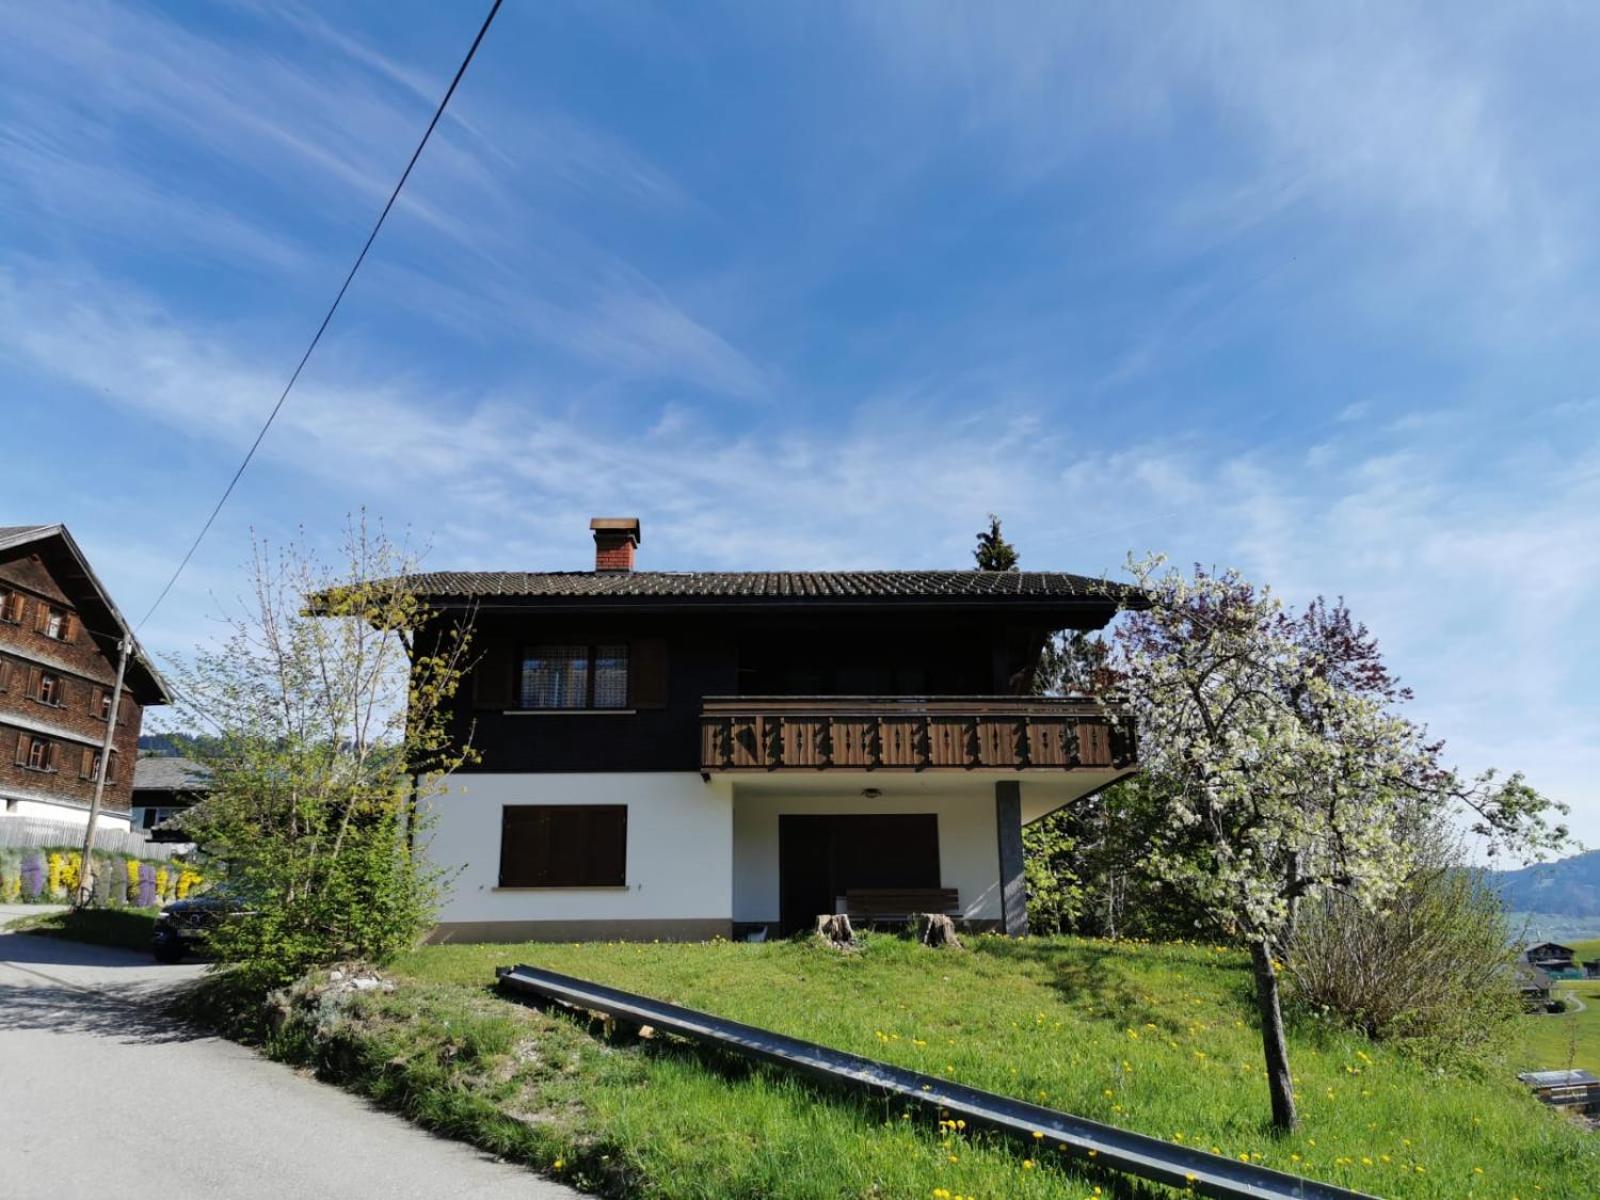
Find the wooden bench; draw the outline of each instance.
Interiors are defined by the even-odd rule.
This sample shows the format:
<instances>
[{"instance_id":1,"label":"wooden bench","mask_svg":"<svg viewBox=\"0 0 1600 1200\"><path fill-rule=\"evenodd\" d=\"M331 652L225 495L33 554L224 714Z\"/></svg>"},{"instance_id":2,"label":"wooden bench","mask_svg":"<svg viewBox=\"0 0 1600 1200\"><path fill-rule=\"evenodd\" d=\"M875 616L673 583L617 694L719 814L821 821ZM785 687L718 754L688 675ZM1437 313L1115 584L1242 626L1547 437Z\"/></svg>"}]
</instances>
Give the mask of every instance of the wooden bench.
<instances>
[{"instance_id":1,"label":"wooden bench","mask_svg":"<svg viewBox=\"0 0 1600 1200\"><path fill-rule=\"evenodd\" d=\"M921 889L852 889L845 892L845 911L853 919L868 923L879 921L908 921L916 913L937 913L955 916L960 916L959 891L953 888L925 888Z\"/></svg>"}]
</instances>

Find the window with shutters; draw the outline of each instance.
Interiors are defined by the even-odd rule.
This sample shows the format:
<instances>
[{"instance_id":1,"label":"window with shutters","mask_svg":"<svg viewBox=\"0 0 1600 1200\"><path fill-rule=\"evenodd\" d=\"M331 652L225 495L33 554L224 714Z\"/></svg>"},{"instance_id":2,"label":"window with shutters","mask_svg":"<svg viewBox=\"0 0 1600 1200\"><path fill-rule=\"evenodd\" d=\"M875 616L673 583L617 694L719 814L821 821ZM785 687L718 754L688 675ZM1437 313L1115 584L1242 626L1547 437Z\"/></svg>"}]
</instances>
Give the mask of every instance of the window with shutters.
<instances>
[{"instance_id":1,"label":"window with shutters","mask_svg":"<svg viewBox=\"0 0 1600 1200\"><path fill-rule=\"evenodd\" d=\"M47 771L51 769L51 761L53 757L50 743L47 739L40 737L33 737L27 740L26 754L23 765L32 770L41 771Z\"/></svg>"},{"instance_id":2,"label":"window with shutters","mask_svg":"<svg viewBox=\"0 0 1600 1200\"><path fill-rule=\"evenodd\" d=\"M90 710L91 714L101 721L109 721L112 700L111 693L102 688L96 687L92 693Z\"/></svg>"},{"instance_id":3,"label":"window with shutters","mask_svg":"<svg viewBox=\"0 0 1600 1200\"><path fill-rule=\"evenodd\" d=\"M12 669L12 665L8 660L0 659L0 692L6 692L9 688Z\"/></svg>"},{"instance_id":4,"label":"window with shutters","mask_svg":"<svg viewBox=\"0 0 1600 1200\"><path fill-rule=\"evenodd\" d=\"M0 592L0 621L19 625L23 620L25 612L25 599L21 592L7 589Z\"/></svg>"},{"instance_id":5,"label":"window with shutters","mask_svg":"<svg viewBox=\"0 0 1600 1200\"><path fill-rule=\"evenodd\" d=\"M80 777L86 780L94 781L100 768L101 754L100 750L86 749L82 752L80 764Z\"/></svg>"},{"instance_id":6,"label":"window with shutters","mask_svg":"<svg viewBox=\"0 0 1600 1200\"><path fill-rule=\"evenodd\" d=\"M522 805L504 807L499 886L509 888L626 887L627 805Z\"/></svg>"},{"instance_id":7,"label":"window with shutters","mask_svg":"<svg viewBox=\"0 0 1600 1200\"><path fill-rule=\"evenodd\" d=\"M71 615L67 611L51 606L41 608L38 630L46 636L59 641L69 641L71 636Z\"/></svg>"},{"instance_id":8,"label":"window with shutters","mask_svg":"<svg viewBox=\"0 0 1600 1200\"><path fill-rule=\"evenodd\" d=\"M61 676L48 672L40 672L35 698L44 704L58 707L62 705L64 692L64 682Z\"/></svg>"},{"instance_id":9,"label":"window with shutters","mask_svg":"<svg viewBox=\"0 0 1600 1200\"><path fill-rule=\"evenodd\" d=\"M623 709L628 705L628 646L623 643L573 645L542 645L528 648L523 654L520 684L520 707L528 709Z\"/></svg>"}]
</instances>

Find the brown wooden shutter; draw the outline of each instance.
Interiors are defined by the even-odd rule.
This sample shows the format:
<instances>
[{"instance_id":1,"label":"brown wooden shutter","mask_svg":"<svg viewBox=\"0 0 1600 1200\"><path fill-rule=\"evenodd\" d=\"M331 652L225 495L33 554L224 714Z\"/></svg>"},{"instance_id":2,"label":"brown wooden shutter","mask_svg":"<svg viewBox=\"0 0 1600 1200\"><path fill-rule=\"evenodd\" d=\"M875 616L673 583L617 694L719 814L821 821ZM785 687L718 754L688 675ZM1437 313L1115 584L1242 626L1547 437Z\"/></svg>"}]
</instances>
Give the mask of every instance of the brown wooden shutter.
<instances>
[{"instance_id":1,"label":"brown wooden shutter","mask_svg":"<svg viewBox=\"0 0 1600 1200\"><path fill-rule=\"evenodd\" d=\"M70 611L63 614L61 625L60 640L64 642L72 642L75 632L75 617Z\"/></svg>"},{"instance_id":2,"label":"brown wooden shutter","mask_svg":"<svg viewBox=\"0 0 1600 1200\"><path fill-rule=\"evenodd\" d=\"M629 653L630 685L630 707L642 709L659 709L667 707L669 690L667 646L664 638L640 638L631 642Z\"/></svg>"},{"instance_id":3,"label":"brown wooden shutter","mask_svg":"<svg viewBox=\"0 0 1600 1200\"><path fill-rule=\"evenodd\" d=\"M92 756L94 752L88 748L83 748L80 753L80 778L89 779L92 777Z\"/></svg>"},{"instance_id":4,"label":"brown wooden shutter","mask_svg":"<svg viewBox=\"0 0 1600 1200\"><path fill-rule=\"evenodd\" d=\"M31 667L28 672L27 695L32 699L39 699L40 689L42 678L41 668Z\"/></svg>"},{"instance_id":5,"label":"brown wooden shutter","mask_svg":"<svg viewBox=\"0 0 1600 1200\"><path fill-rule=\"evenodd\" d=\"M31 735L22 732L18 737L15 760L16 765L23 766L27 765L31 743Z\"/></svg>"},{"instance_id":6,"label":"brown wooden shutter","mask_svg":"<svg viewBox=\"0 0 1600 1200\"><path fill-rule=\"evenodd\" d=\"M626 847L627 807L623 805L528 805L503 807L500 882L501 887L620 887L626 885Z\"/></svg>"},{"instance_id":7,"label":"brown wooden shutter","mask_svg":"<svg viewBox=\"0 0 1600 1200\"><path fill-rule=\"evenodd\" d=\"M473 670L472 687L472 701L475 707L486 709L506 709L514 706L513 676L516 667L511 645L503 640L484 642L481 655Z\"/></svg>"},{"instance_id":8,"label":"brown wooden shutter","mask_svg":"<svg viewBox=\"0 0 1600 1200\"><path fill-rule=\"evenodd\" d=\"M38 632L45 632L48 621L49 608L46 604L36 601L34 606L35 610L34 629Z\"/></svg>"},{"instance_id":9,"label":"brown wooden shutter","mask_svg":"<svg viewBox=\"0 0 1600 1200\"><path fill-rule=\"evenodd\" d=\"M59 753L59 745L53 741L48 743L47 757L46 762L46 768L53 771L58 769Z\"/></svg>"},{"instance_id":10,"label":"brown wooden shutter","mask_svg":"<svg viewBox=\"0 0 1600 1200\"><path fill-rule=\"evenodd\" d=\"M104 693L104 689L96 685L91 688L89 711L91 716L98 718L102 715L102 697Z\"/></svg>"},{"instance_id":11,"label":"brown wooden shutter","mask_svg":"<svg viewBox=\"0 0 1600 1200\"><path fill-rule=\"evenodd\" d=\"M552 853L551 820L552 806L504 806L503 811L499 885L503 887L531 887L548 885L550 877L550 861Z\"/></svg>"},{"instance_id":12,"label":"brown wooden shutter","mask_svg":"<svg viewBox=\"0 0 1600 1200\"><path fill-rule=\"evenodd\" d=\"M7 660L0 659L0 691L7 691L11 673L11 664Z\"/></svg>"},{"instance_id":13,"label":"brown wooden shutter","mask_svg":"<svg viewBox=\"0 0 1600 1200\"><path fill-rule=\"evenodd\" d=\"M626 886L626 825L627 809L625 805L587 806L581 821L581 835L584 857L581 869L584 880L590 886Z\"/></svg>"}]
</instances>

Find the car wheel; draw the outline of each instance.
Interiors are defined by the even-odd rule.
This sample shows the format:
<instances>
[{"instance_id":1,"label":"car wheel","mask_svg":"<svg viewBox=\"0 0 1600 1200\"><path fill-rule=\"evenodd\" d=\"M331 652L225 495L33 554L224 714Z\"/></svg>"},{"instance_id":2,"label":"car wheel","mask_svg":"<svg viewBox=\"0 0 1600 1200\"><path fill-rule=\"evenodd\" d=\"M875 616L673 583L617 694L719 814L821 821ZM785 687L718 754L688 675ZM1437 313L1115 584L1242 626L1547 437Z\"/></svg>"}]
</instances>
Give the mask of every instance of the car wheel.
<instances>
[{"instance_id":1,"label":"car wheel","mask_svg":"<svg viewBox=\"0 0 1600 1200\"><path fill-rule=\"evenodd\" d=\"M165 964L177 964L184 958L184 949L181 943L176 940L161 939L153 944L153 954L156 961Z\"/></svg>"}]
</instances>

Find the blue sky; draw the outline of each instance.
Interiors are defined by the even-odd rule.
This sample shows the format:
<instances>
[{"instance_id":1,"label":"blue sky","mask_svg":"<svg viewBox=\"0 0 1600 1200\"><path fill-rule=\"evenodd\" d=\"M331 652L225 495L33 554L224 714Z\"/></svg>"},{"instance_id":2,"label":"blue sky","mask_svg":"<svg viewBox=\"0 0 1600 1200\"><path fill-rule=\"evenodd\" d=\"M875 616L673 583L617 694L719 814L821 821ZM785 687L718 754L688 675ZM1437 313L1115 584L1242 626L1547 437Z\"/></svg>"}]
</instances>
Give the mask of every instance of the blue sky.
<instances>
[{"instance_id":1,"label":"blue sky","mask_svg":"<svg viewBox=\"0 0 1600 1200\"><path fill-rule=\"evenodd\" d=\"M1595 9L1583 4L1462 11L1456 6L806 4L779 6L509 0L321 349L194 565L144 632L156 652L182 652L239 587L248 532L328 531L363 504L431 545L430 566L584 568L591 514L637 514L645 522L641 566L695 568L965 565L985 512L998 511L1031 567L1115 572L1129 550L1239 567L1295 598L1345 594L1420 695L1415 708L1467 766L1513 766L1574 807L1578 831L1600 842L1600 640L1592 604L1600 580L1600 248ZM0 394L9 444L7 521L67 521L129 612L147 608L282 386L482 17L477 4L19 4L0 9Z\"/></svg>"}]
</instances>

